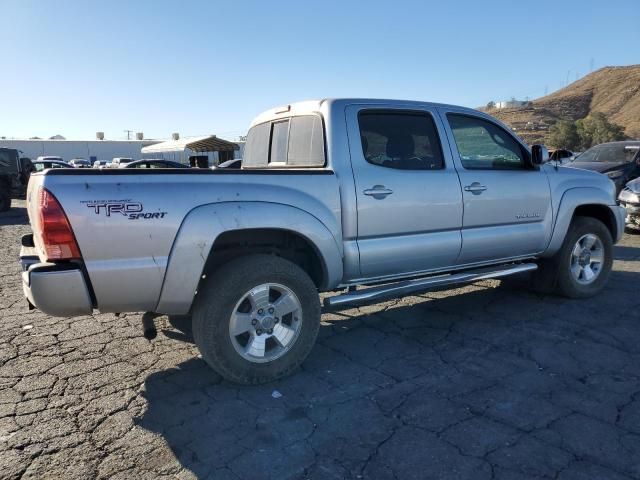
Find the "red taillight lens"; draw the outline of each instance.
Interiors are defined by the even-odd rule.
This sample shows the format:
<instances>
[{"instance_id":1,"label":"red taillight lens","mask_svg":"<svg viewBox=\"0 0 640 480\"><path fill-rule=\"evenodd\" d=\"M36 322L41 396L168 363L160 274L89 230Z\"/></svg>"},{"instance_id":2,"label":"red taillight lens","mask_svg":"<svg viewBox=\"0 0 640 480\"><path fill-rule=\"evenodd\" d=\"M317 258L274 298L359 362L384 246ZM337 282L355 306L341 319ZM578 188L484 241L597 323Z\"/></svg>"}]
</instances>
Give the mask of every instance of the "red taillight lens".
<instances>
[{"instance_id":1,"label":"red taillight lens","mask_svg":"<svg viewBox=\"0 0 640 480\"><path fill-rule=\"evenodd\" d=\"M81 257L79 249L69 222L60 204L54 196L48 190L41 188L39 192L39 200L40 222L39 226L42 245L46 253L47 261L54 260L63 260L80 259Z\"/></svg>"}]
</instances>

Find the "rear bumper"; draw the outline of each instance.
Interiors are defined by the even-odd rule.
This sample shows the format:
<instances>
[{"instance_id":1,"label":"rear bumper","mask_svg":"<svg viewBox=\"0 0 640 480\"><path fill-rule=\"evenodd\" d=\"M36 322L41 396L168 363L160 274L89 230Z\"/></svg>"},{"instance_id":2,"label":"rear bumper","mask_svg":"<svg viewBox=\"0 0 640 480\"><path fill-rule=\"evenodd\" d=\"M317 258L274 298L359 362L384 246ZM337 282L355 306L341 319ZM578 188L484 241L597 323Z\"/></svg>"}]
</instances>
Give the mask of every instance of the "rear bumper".
<instances>
[{"instance_id":1,"label":"rear bumper","mask_svg":"<svg viewBox=\"0 0 640 480\"><path fill-rule=\"evenodd\" d=\"M33 248L24 246L21 251L20 258L23 270L22 274L23 292L29 303L48 315L66 317L90 314L93 310L93 303L83 273L77 265L67 264L42 263L34 254Z\"/></svg>"}]
</instances>

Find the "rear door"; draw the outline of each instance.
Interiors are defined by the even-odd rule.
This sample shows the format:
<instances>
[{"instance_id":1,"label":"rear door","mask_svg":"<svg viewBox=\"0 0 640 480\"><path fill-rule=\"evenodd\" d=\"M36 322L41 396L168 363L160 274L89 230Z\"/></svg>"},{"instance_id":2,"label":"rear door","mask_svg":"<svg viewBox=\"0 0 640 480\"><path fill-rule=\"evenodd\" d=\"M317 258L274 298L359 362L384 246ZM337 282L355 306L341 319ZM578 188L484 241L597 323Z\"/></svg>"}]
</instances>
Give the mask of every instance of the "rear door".
<instances>
[{"instance_id":1,"label":"rear door","mask_svg":"<svg viewBox=\"0 0 640 480\"><path fill-rule=\"evenodd\" d=\"M550 190L546 174L540 169L531 165L528 150L509 132L492 119L440 106L463 191L464 211L462 231L462 249L458 264L469 264L537 254L543 251L550 237L552 224L552 214Z\"/></svg>"},{"instance_id":2,"label":"rear door","mask_svg":"<svg viewBox=\"0 0 640 480\"><path fill-rule=\"evenodd\" d=\"M445 267L454 263L461 249L462 197L458 177L448 148L443 148L442 141L444 130L435 110L427 107L401 108L377 104L373 105L350 105L346 111L350 151L356 190L358 231L357 240L360 256L360 271L364 278L404 275Z\"/></svg>"}]
</instances>

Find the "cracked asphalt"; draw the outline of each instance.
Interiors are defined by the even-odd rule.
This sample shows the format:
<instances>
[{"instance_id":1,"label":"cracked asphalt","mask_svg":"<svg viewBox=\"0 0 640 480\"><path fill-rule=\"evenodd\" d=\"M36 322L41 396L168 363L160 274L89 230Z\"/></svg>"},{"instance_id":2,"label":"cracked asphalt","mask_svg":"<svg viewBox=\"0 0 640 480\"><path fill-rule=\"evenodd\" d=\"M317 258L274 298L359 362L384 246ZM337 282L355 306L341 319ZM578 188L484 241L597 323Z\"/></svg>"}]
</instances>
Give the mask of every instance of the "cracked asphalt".
<instances>
[{"instance_id":1,"label":"cracked asphalt","mask_svg":"<svg viewBox=\"0 0 640 480\"><path fill-rule=\"evenodd\" d=\"M22 201L14 201L14 208L0 218L0 478L82 478L341 479L537 479L640 479L640 270L640 236L626 235L615 251L614 271L606 290L596 298L579 301L528 293L523 280L492 281L324 315L317 345L299 373L273 384L245 388L222 381L199 359L185 318L159 318L159 337L150 343L141 336L141 315L98 314L74 319L53 318L36 311L28 312L22 296L18 258L20 235L29 232Z\"/></svg>"}]
</instances>

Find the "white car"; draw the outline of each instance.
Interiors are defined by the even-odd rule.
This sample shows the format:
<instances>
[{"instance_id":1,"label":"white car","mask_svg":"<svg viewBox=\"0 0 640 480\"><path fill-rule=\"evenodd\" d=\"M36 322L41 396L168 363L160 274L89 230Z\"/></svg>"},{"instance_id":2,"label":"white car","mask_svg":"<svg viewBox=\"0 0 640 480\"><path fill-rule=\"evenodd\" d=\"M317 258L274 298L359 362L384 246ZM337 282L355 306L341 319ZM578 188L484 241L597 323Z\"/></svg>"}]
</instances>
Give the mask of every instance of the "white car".
<instances>
[{"instance_id":1,"label":"white car","mask_svg":"<svg viewBox=\"0 0 640 480\"><path fill-rule=\"evenodd\" d=\"M134 159L126 157L115 157L115 159L114 157L109 165L108 163L108 167L113 168L121 168L134 161Z\"/></svg>"},{"instance_id":2,"label":"white car","mask_svg":"<svg viewBox=\"0 0 640 480\"><path fill-rule=\"evenodd\" d=\"M32 162L33 167L33 171L37 172L52 168L73 168L71 165L65 162L57 160L38 160Z\"/></svg>"},{"instance_id":3,"label":"white car","mask_svg":"<svg viewBox=\"0 0 640 480\"><path fill-rule=\"evenodd\" d=\"M49 162L53 161L60 162L64 162L63 158L59 156L40 156L34 161L37 162Z\"/></svg>"}]
</instances>

